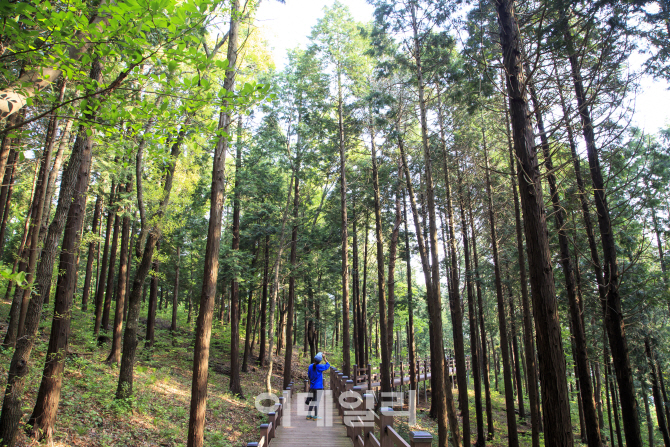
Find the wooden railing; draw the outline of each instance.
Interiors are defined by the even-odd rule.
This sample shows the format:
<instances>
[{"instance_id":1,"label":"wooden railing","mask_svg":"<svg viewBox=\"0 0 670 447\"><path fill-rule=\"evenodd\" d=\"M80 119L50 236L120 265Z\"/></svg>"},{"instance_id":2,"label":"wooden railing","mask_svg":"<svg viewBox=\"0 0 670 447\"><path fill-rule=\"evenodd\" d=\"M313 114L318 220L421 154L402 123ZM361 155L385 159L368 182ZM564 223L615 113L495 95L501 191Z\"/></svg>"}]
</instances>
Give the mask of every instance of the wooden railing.
<instances>
[{"instance_id":1,"label":"wooden railing","mask_svg":"<svg viewBox=\"0 0 670 447\"><path fill-rule=\"evenodd\" d=\"M431 447L433 437L430 433L423 431L410 431L410 442L405 441L393 428L394 419L392 407L383 407L378 415L374 410L374 400L373 395L368 393L364 394L361 385L354 385L355 381L336 369L332 367L330 377L330 384L336 406L340 415L344 416L344 422L347 429L347 436L352 440L354 447ZM341 394L347 392L353 392L359 394L352 402L347 396L340 400ZM368 414L374 418L374 425L372 420L367 418ZM350 410L354 416L346 416ZM365 412L365 416L361 416L360 412ZM343 400L346 405L341 405Z\"/></svg>"},{"instance_id":2,"label":"wooden railing","mask_svg":"<svg viewBox=\"0 0 670 447\"><path fill-rule=\"evenodd\" d=\"M276 429L281 426L284 412L284 396L278 398L280 402L275 404L274 412L267 413L268 418L268 422L260 425L259 429L260 431L260 441L247 443L247 447L265 447L269 445L271 441L275 436ZM291 382L285 391L288 393L289 402L290 401L294 386L293 382Z\"/></svg>"}]
</instances>

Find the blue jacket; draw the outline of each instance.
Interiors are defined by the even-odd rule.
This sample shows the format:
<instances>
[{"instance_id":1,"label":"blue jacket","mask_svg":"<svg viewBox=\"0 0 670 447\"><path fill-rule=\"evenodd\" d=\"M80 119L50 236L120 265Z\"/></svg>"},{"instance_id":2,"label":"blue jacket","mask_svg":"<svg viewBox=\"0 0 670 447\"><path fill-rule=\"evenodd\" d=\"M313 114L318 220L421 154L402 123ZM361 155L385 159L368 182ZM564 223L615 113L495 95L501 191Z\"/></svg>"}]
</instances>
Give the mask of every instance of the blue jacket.
<instances>
[{"instance_id":1,"label":"blue jacket","mask_svg":"<svg viewBox=\"0 0 670 447\"><path fill-rule=\"evenodd\" d=\"M310 382L310 389L318 390L322 390L324 388L323 383L323 372L329 369L330 365L329 363L323 364L315 364L311 363L308 369L308 375ZM316 366L316 368L313 367Z\"/></svg>"}]
</instances>

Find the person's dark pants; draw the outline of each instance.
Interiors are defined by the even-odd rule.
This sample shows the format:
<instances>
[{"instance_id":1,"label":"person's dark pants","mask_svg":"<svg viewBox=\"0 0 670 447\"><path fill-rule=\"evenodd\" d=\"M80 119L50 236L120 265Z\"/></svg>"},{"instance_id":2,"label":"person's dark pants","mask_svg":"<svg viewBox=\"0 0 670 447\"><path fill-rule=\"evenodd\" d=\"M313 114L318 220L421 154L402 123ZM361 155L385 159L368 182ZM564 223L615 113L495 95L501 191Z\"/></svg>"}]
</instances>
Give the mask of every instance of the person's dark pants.
<instances>
[{"instance_id":1,"label":"person's dark pants","mask_svg":"<svg viewBox=\"0 0 670 447\"><path fill-rule=\"evenodd\" d=\"M310 403L308 408L308 412L312 415L312 411L314 417L318 417L318 407L320 398L323 393L323 389L310 389Z\"/></svg>"}]
</instances>

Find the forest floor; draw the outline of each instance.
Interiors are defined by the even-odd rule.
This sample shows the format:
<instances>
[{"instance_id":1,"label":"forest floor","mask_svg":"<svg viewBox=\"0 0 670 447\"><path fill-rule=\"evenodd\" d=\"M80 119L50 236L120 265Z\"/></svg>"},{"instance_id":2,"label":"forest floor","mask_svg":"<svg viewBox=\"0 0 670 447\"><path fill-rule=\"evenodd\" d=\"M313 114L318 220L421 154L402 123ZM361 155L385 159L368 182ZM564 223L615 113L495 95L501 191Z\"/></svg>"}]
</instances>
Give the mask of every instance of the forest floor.
<instances>
[{"instance_id":1,"label":"forest floor","mask_svg":"<svg viewBox=\"0 0 670 447\"><path fill-rule=\"evenodd\" d=\"M144 340L140 342L134 380L134 395L130 400L114 400L118 377L118 367L105 364L110 348L110 342L99 346L92 333L93 317L91 312L83 312L77 306L73 311L70 351L66 365L53 447L85 446L98 447L154 446L173 447L185 445L188 425L195 321L187 325L184 313L180 312L179 329L173 338L169 330L169 310L158 311L155 343L153 349L144 349ZM233 396L228 392L229 350L230 331L228 327L215 322L212 333L205 441L208 447L243 446L258 439L258 427L265 419L254 407L254 397L264 391L266 369L257 368L255 356L247 373L240 373L244 397ZM46 310L41 326L39 338L32 355L30 371L23 408L27 416L32 410L39 385L48 343L51 314ZM496 435L487 446L507 446L507 438L503 396L494 391L492 395ZM418 405L417 425L412 430L427 430L437 436L436 422L428 417L428 408L422 400ZM0 374L3 390L13 350L0 351ZM272 380L274 390L282 387L283 355L276 357ZM0 334L5 333L10 303L0 299ZM294 355L294 369L305 372L308 362L299 346ZM530 427L521 421L519 428L521 445L530 445ZM397 419L394 425L407 440L410 429L405 420ZM39 445L25 438L21 430L18 447ZM472 394L470 412L474 428L474 398ZM143 336L144 328L142 317L140 327Z\"/></svg>"}]
</instances>

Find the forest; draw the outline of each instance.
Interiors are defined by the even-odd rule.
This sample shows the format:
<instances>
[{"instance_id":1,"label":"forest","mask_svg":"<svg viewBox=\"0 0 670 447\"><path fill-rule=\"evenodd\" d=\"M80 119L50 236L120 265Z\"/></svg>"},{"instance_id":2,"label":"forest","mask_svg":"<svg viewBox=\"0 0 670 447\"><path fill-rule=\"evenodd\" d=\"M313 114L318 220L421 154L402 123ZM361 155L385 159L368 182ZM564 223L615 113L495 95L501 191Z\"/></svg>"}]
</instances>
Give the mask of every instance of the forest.
<instances>
[{"instance_id":1,"label":"forest","mask_svg":"<svg viewBox=\"0 0 670 447\"><path fill-rule=\"evenodd\" d=\"M336 372L355 378L360 368L377 368L378 392L394 390L419 390L417 425L397 416L395 426L407 446L416 428L432 434L432 446L670 446L670 402L664 381L670 380L670 126L649 130L636 121L636 96L646 82L670 82L670 3L666 0L367 0L375 16L358 22L344 1L327 2L303 46L290 49L282 66L272 58L273 43L256 17L262 0L11 0L0 2L0 337L0 377L5 388L0 416L0 446L247 446L268 417L255 409L255 396L301 386L316 352L324 352Z\"/></svg>"}]
</instances>

